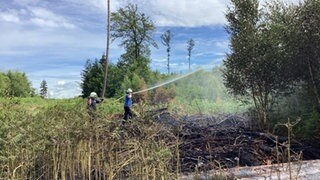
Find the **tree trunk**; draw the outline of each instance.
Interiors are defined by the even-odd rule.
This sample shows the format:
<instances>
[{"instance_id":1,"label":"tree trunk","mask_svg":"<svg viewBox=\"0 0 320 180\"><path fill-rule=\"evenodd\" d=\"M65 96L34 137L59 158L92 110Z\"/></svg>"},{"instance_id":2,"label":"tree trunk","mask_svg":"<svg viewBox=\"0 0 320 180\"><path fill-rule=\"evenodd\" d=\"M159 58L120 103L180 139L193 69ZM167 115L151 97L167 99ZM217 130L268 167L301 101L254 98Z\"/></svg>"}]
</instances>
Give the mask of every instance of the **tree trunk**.
<instances>
[{"instance_id":1,"label":"tree trunk","mask_svg":"<svg viewBox=\"0 0 320 180\"><path fill-rule=\"evenodd\" d=\"M308 67L310 78L312 89L317 100L317 110L319 110L320 106L320 99L318 91L315 80L314 75L312 69L310 60L308 58Z\"/></svg>"},{"instance_id":2,"label":"tree trunk","mask_svg":"<svg viewBox=\"0 0 320 180\"><path fill-rule=\"evenodd\" d=\"M110 0L107 0L107 34L106 51L106 56L105 54L106 60L105 69L104 82L102 94L102 97L105 97L105 93L107 84L107 77L108 69L109 57L109 53L110 37Z\"/></svg>"}]
</instances>

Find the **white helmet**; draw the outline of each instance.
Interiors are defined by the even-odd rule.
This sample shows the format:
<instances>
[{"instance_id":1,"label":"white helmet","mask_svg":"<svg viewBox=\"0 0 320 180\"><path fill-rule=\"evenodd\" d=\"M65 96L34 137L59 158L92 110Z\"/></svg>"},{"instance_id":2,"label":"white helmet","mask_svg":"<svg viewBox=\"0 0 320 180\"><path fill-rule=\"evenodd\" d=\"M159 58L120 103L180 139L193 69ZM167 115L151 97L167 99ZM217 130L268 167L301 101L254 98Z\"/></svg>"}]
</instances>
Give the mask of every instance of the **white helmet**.
<instances>
[{"instance_id":1,"label":"white helmet","mask_svg":"<svg viewBox=\"0 0 320 180\"><path fill-rule=\"evenodd\" d=\"M131 88L130 88L125 92L130 93L132 93L133 92Z\"/></svg>"},{"instance_id":2,"label":"white helmet","mask_svg":"<svg viewBox=\"0 0 320 180\"><path fill-rule=\"evenodd\" d=\"M90 97L97 97L97 94L95 92L91 92L90 95Z\"/></svg>"}]
</instances>

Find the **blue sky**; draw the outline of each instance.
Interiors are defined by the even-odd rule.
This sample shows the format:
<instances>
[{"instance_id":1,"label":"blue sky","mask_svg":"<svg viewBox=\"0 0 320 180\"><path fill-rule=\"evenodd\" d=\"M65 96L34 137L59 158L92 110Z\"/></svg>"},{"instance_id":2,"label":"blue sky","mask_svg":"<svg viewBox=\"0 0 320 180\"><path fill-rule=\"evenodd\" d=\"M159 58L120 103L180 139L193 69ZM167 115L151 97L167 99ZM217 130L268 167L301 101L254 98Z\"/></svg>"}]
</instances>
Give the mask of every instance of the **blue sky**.
<instances>
[{"instance_id":1,"label":"blue sky","mask_svg":"<svg viewBox=\"0 0 320 180\"><path fill-rule=\"evenodd\" d=\"M79 85L81 78L80 74L84 67L86 60L98 58L105 52L106 36L106 0L0 0L0 41L0 71L17 70L26 73L34 88L38 89L42 80L47 80L50 97L57 98L68 98L82 94ZM192 67L211 68L220 63L228 50L229 37L224 28L226 21L224 16L229 0L224 0L111 0L111 11L113 12L129 3L137 4L140 11L149 16L157 28L154 38L158 44L158 49L152 48L151 56L152 60L151 68L166 73L166 50L160 41L160 37L168 28L173 34L171 45L171 71L182 72L188 69L186 42L192 37L195 41L195 46L191 59ZM112 62L116 63L123 50L116 42L112 42L110 49L110 54L109 58ZM291 2L296 0L287 0Z\"/></svg>"}]
</instances>

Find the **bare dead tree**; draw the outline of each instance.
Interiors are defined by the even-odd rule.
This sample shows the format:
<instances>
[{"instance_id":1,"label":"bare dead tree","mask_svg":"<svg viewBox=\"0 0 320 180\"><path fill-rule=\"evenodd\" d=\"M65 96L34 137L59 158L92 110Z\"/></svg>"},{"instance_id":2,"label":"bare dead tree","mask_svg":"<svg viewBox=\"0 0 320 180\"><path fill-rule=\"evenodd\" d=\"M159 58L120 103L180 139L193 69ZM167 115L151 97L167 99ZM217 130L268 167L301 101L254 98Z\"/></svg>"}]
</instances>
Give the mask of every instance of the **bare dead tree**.
<instances>
[{"instance_id":1,"label":"bare dead tree","mask_svg":"<svg viewBox=\"0 0 320 180\"><path fill-rule=\"evenodd\" d=\"M107 77L108 69L109 57L109 53L110 37L110 0L107 0L107 35L106 46L105 63L105 69L104 82L103 86L102 97L106 96L105 95L106 88L107 84Z\"/></svg>"}]
</instances>

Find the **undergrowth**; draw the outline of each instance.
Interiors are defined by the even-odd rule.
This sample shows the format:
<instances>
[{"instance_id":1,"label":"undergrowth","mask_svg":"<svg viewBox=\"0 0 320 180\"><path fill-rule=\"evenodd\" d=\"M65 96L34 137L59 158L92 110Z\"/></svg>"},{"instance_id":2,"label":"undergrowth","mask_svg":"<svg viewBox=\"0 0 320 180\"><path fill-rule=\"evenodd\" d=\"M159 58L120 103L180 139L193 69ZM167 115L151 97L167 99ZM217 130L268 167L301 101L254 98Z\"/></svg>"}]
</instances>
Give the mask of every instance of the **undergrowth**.
<instances>
[{"instance_id":1,"label":"undergrowth","mask_svg":"<svg viewBox=\"0 0 320 180\"><path fill-rule=\"evenodd\" d=\"M85 99L53 100L37 99L33 100L18 98L6 98L0 100L0 179L90 179L178 179L180 171L179 129L171 129L166 126L156 123L146 115L149 107L145 105L135 105L136 117L122 125L122 103L109 99L99 105L94 119L88 115Z\"/></svg>"},{"instance_id":2,"label":"undergrowth","mask_svg":"<svg viewBox=\"0 0 320 180\"><path fill-rule=\"evenodd\" d=\"M4 101L1 101L0 118L0 179L142 179L176 179L171 165L174 158L175 138L174 134L163 127L142 119L137 119L124 125L119 121L112 119L108 119L109 115L103 111L113 112L114 113L118 111L118 105L101 107L93 120L88 116L86 107L82 100L73 100L70 102L63 101L63 103L51 102L43 106L37 106L37 113L31 113L28 111L30 107L24 108L22 100L8 98Z\"/></svg>"}]
</instances>

